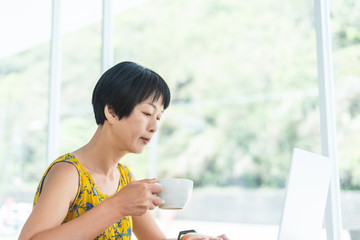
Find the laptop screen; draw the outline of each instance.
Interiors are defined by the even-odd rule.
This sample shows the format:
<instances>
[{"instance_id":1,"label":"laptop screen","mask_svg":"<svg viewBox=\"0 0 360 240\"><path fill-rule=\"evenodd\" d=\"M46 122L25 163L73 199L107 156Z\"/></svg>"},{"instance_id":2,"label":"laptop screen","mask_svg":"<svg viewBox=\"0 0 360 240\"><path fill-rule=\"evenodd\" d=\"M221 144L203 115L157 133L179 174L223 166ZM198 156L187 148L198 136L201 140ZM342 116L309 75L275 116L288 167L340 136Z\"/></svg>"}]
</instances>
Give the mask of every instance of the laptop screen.
<instances>
[{"instance_id":1,"label":"laptop screen","mask_svg":"<svg viewBox=\"0 0 360 240\"><path fill-rule=\"evenodd\" d=\"M322 156L296 148L294 148L292 158L287 184L284 205L279 230L278 240L319 240L320 238L325 210L331 174L332 164L329 158Z\"/></svg>"}]
</instances>

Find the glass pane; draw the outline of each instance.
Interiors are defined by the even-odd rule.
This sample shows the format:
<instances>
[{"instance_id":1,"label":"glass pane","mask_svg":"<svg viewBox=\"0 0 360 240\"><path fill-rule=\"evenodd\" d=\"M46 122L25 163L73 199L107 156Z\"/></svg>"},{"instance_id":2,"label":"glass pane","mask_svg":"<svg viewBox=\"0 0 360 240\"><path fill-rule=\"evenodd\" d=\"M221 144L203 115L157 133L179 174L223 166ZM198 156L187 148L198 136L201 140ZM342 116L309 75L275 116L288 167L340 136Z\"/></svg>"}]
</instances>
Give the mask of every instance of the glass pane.
<instances>
[{"instance_id":1,"label":"glass pane","mask_svg":"<svg viewBox=\"0 0 360 240\"><path fill-rule=\"evenodd\" d=\"M1 4L1 35L6 37L4 41L10 43L1 45L0 71L0 164L3 166L0 185L0 239L16 239L32 207L33 198L40 179L48 164L46 157L48 114L49 75L50 45L51 1L34 1L30 2L17 0ZM84 1L61 1L61 17L60 28L62 33L61 46L62 71L61 76L62 84L60 134L60 153L69 152L85 143L94 132L96 126L93 116L91 105L91 95L93 87L100 74L101 36L101 24L102 2L98 1L91 3ZM18 9L19 4L24 8Z\"/></svg>"},{"instance_id":2,"label":"glass pane","mask_svg":"<svg viewBox=\"0 0 360 240\"><path fill-rule=\"evenodd\" d=\"M64 32L62 46L62 69L61 76L62 80L61 111L61 117L59 133L59 154L64 154L73 151L87 143L95 131L96 125L91 104L92 91L101 73L101 61L102 5L102 1L94 1L90 2L85 0L78 1L62 0L62 28Z\"/></svg>"},{"instance_id":3,"label":"glass pane","mask_svg":"<svg viewBox=\"0 0 360 240\"><path fill-rule=\"evenodd\" d=\"M27 218L32 206L32 201L37 185L42 173L38 170L46 168L46 146L48 115L49 60L50 18L50 1L26 1L17 0L13 1L0 1L0 29L1 35L0 58L0 162L1 169L0 188L0 239L17 239L19 231Z\"/></svg>"},{"instance_id":4,"label":"glass pane","mask_svg":"<svg viewBox=\"0 0 360 240\"><path fill-rule=\"evenodd\" d=\"M359 203L360 199L360 151L358 147L360 140L360 68L358 67L360 63L360 31L359 27L360 15L357 10L360 6L359 1L339 1L335 0L331 1L332 33L334 73L336 100L338 144L338 154L340 173L342 212L343 228L349 231L352 240L360 239L360 207Z\"/></svg>"},{"instance_id":5,"label":"glass pane","mask_svg":"<svg viewBox=\"0 0 360 240\"><path fill-rule=\"evenodd\" d=\"M113 1L114 25L115 62L130 60L140 63L160 73L167 81L172 91L172 102L163 119L158 139L142 155L130 155L124 160L138 179L146 178L156 170L158 177L185 177L195 180L195 189L191 201L185 209L180 211L155 210L154 214L169 237L175 237L179 230L195 228L200 232L216 235L225 232L232 239L276 239L292 148L298 147L321 154L316 62L316 45L313 14L313 1L224 1L154 0L150 1ZM46 153L51 5L49 1L40 0L30 1L15 0L0 3L0 29L2 40L0 47L0 162L2 167L0 183L0 239L16 239L19 231L28 215L35 190L41 175L47 166ZM74 150L87 142L96 128L91 106L91 95L93 87L100 75L101 37L101 1L90 2L63 0L62 5L62 82L60 140L60 154ZM356 144L360 138L359 129L360 72L358 67L360 50L358 2L333 0L331 4L333 39L334 78L335 82L340 171L342 195L343 226L349 233L348 239L359 239L360 223L359 190L359 151Z\"/></svg>"},{"instance_id":6,"label":"glass pane","mask_svg":"<svg viewBox=\"0 0 360 240\"><path fill-rule=\"evenodd\" d=\"M173 238L180 229L195 228L199 231L214 235L226 232L232 240L247 237L254 239L276 239L290 159L293 147L298 147L321 154L316 61L316 44L312 1L190 1L170 1L154 0L117 15L115 19L115 61L132 60L160 72L169 84L172 91L172 102L162 121L158 143L153 145L154 155L147 151L149 157L157 157L159 177L185 177L195 180L195 189L189 205L183 210L175 212L161 210L154 212L167 233ZM139 155L140 161L134 157L127 163L135 174L144 177L143 170L148 162Z\"/></svg>"}]
</instances>

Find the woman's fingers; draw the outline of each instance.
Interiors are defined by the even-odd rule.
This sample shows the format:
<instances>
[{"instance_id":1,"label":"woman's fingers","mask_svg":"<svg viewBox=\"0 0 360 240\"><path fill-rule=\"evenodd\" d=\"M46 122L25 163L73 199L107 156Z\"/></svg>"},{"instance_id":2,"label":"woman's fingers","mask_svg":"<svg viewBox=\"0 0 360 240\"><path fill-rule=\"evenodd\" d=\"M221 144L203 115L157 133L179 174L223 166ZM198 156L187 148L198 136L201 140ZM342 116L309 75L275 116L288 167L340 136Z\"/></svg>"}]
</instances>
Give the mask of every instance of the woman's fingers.
<instances>
[{"instance_id":1,"label":"woman's fingers","mask_svg":"<svg viewBox=\"0 0 360 240\"><path fill-rule=\"evenodd\" d=\"M148 209L152 210L158 206L162 204L162 200L155 194L162 192L162 188L161 185L157 184L157 179L144 179L139 181L135 181L132 183L143 185L145 193L146 192L148 192L144 195L147 196L145 199L143 199L146 203L147 201L146 205L148 208Z\"/></svg>"},{"instance_id":2,"label":"woman's fingers","mask_svg":"<svg viewBox=\"0 0 360 240\"><path fill-rule=\"evenodd\" d=\"M148 184L148 186L152 194L157 194L162 192L162 190L163 190L161 185L159 184L153 183L155 184Z\"/></svg>"},{"instance_id":3,"label":"woman's fingers","mask_svg":"<svg viewBox=\"0 0 360 240\"><path fill-rule=\"evenodd\" d=\"M225 240L231 240L224 234L223 234L219 236L218 235L218 239Z\"/></svg>"},{"instance_id":4,"label":"woman's fingers","mask_svg":"<svg viewBox=\"0 0 360 240\"><path fill-rule=\"evenodd\" d=\"M162 204L162 200L155 194L162 192L162 187L158 184L154 184L158 181L155 179L145 179L138 181L134 181L123 188L114 196L119 202L120 200L122 208L118 210L125 216L130 215L136 216L140 216L144 214L148 210L153 210L158 206Z\"/></svg>"},{"instance_id":5,"label":"woman's fingers","mask_svg":"<svg viewBox=\"0 0 360 240\"><path fill-rule=\"evenodd\" d=\"M155 178L151 178L153 179L146 179L138 180L138 182L150 184L156 183L158 180Z\"/></svg>"},{"instance_id":6,"label":"woman's fingers","mask_svg":"<svg viewBox=\"0 0 360 240\"><path fill-rule=\"evenodd\" d=\"M205 235L197 233L189 233L185 235L184 236L182 239L187 240L229 240L229 238L225 237L227 236L223 234L217 237L212 237Z\"/></svg>"},{"instance_id":7,"label":"woman's fingers","mask_svg":"<svg viewBox=\"0 0 360 240\"><path fill-rule=\"evenodd\" d=\"M161 198L156 195L153 195L152 202L155 206L158 206L162 204L163 202Z\"/></svg>"}]
</instances>

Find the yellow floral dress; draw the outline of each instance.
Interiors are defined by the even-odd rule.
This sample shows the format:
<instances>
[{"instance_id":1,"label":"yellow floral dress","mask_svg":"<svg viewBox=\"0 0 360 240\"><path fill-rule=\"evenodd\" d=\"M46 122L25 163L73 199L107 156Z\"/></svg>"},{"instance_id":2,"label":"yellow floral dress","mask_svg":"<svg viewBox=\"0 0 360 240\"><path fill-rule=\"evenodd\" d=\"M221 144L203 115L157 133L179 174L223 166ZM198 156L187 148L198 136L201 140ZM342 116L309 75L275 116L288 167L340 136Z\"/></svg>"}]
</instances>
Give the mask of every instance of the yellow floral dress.
<instances>
[{"instance_id":1,"label":"yellow floral dress","mask_svg":"<svg viewBox=\"0 0 360 240\"><path fill-rule=\"evenodd\" d=\"M92 208L107 198L112 196L101 193L95 184L94 180L92 178L87 172L71 152L60 157L50 164L48 168L45 172L40 182L35 195L33 205L35 205L40 195L44 180L51 167L58 162L65 162L73 164L76 168L79 174L79 185L77 194L74 201L70 207L66 216L63 222L64 223L76 218ZM111 240L115 239L120 240L131 240L132 224L132 220L131 216L126 216L115 223L101 234L94 239L99 240ZM118 191L132 181L132 177L129 169L125 166L119 163L117 165L120 175L120 182L117 191Z\"/></svg>"}]
</instances>

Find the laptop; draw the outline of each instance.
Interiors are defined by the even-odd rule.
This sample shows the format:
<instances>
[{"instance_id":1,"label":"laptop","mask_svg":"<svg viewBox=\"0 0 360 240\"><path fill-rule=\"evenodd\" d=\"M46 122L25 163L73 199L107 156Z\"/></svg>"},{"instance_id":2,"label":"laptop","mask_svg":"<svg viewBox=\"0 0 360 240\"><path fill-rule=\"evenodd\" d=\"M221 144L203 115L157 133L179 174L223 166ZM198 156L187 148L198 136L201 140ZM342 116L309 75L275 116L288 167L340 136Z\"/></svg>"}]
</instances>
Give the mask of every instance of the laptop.
<instances>
[{"instance_id":1,"label":"laptop","mask_svg":"<svg viewBox=\"0 0 360 240\"><path fill-rule=\"evenodd\" d=\"M291 163L286 189L285 198L279 229L278 240L319 240L321 236L322 227L324 216L332 168L332 164L329 158L312 153L298 148L294 148Z\"/></svg>"}]
</instances>

